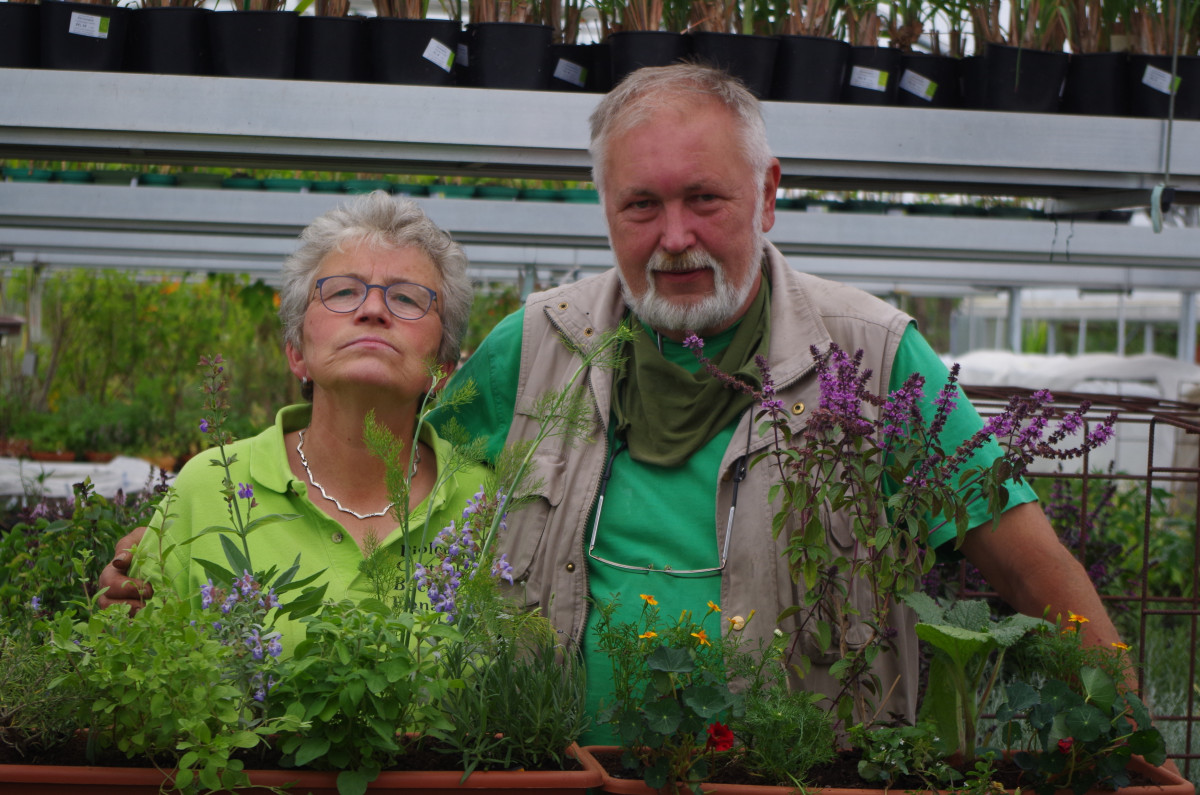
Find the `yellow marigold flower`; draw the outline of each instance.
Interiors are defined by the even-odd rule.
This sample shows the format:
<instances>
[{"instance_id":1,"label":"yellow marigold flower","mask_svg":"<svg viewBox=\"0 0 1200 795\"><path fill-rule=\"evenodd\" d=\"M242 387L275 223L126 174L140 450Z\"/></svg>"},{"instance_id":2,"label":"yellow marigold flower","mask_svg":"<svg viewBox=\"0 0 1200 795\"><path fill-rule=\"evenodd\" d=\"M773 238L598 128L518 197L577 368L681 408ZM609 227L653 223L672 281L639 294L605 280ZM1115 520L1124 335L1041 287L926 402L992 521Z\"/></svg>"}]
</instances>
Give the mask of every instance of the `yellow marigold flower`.
<instances>
[{"instance_id":1,"label":"yellow marigold flower","mask_svg":"<svg viewBox=\"0 0 1200 795\"><path fill-rule=\"evenodd\" d=\"M640 640L641 639L649 639L657 637L657 633L649 629L648 631L638 636Z\"/></svg>"},{"instance_id":2,"label":"yellow marigold flower","mask_svg":"<svg viewBox=\"0 0 1200 795\"><path fill-rule=\"evenodd\" d=\"M1069 620L1074 623L1081 624L1086 623L1090 620L1085 617L1069 611Z\"/></svg>"},{"instance_id":3,"label":"yellow marigold flower","mask_svg":"<svg viewBox=\"0 0 1200 795\"><path fill-rule=\"evenodd\" d=\"M742 616L738 615L729 618L728 621L732 630L739 631L744 628L746 621Z\"/></svg>"},{"instance_id":4,"label":"yellow marigold flower","mask_svg":"<svg viewBox=\"0 0 1200 795\"><path fill-rule=\"evenodd\" d=\"M707 603L710 612L721 612L720 606L710 600Z\"/></svg>"},{"instance_id":5,"label":"yellow marigold flower","mask_svg":"<svg viewBox=\"0 0 1200 795\"><path fill-rule=\"evenodd\" d=\"M691 636L697 638L699 645L711 645L711 644L704 629L700 629L697 633L691 633Z\"/></svg>"},{"instance_id":6,"label":"yellow marigold flower","mask_svg":"<svg viewBox=\"0 0 1200 795\"><path fill-rule=\"evenodd\" d=\"M1112 646L1116 648L1127 652L1130 648L1128 645L1122 642L1112 642Z\"/></svg>"},{"instance_id":7,"label":"yellow marigold flower","mask_svg":"<svg viewBox=\"0 0 1200 795\"><path fill-rule=\"evenodd\" d=\"M658 602L652 595L644 594L640 594L640 598L650 605L653 606L657 606Z\"/></svg>"}]
</instances>

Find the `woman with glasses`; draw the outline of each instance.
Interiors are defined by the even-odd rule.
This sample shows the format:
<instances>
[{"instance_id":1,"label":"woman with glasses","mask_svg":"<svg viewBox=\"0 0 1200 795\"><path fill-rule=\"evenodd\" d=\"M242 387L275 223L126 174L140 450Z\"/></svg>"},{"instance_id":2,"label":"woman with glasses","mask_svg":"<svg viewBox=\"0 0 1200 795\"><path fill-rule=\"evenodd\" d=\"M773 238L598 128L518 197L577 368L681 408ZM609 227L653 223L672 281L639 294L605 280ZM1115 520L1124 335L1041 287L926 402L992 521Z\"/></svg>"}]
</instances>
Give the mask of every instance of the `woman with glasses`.
<instances>
[{"instance_id":1,"label":"woman with glasses","mask_svg":"<svg viewBox=\"0 0 1200 795\"><path fill-rule=\"evenodd\" d=\"M280 409L275 424L257 436L226 445L226 454L235 457L230 476L243 500L252 493L251 518L275 514L296 514L299 518L267 525L249 535L251 560L256 569L287 568L300 555L300 577L320 572L327 598L358 599L375 593L359 567L371 538L399 557L408 545L420 556L440 529L460 515L469 497L479 489L487 472L477 464L449 466L450 448L426 423L414 439L423 396L439 386L430 375L435 364L446 376L457 364L473 293L462 248L427 218L415 203L375 192L317 218L301 233L299 249L284 262L279 312L290 371L300 380L306 403ZM161 532L164 549L172 546L161 568L153 561L141 562L134 576L169 580L182 595L197 596L208 577L196 560L226 561L217 536L207 535L187 544L179 543L212 525L229 526L228 509L220 493L224 469L209 462L220 455L215 449L194 457L180 472L170 512L176 516ZM384 464L367 452L363 425L370 414L404 444L402 458L409 470L408 528L398 526L385 482ZM285 650L302 638L301 626L283 621ZM125 578L110 566L100 585ZM141 546L158 549L157 531Z\"/></svg>"}]
</instances>

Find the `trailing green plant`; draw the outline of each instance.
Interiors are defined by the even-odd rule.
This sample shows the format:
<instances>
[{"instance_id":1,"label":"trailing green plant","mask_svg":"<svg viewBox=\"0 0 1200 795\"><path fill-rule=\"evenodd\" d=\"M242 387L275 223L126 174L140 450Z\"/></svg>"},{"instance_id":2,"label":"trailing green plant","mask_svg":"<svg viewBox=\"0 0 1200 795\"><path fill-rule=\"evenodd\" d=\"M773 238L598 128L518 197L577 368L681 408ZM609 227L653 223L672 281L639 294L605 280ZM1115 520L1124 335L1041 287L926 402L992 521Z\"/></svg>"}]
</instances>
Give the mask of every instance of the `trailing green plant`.
<instances>
[{"instance_id":1,"label":"trailing green plant","mask_svg":"<svg viewBox=\"0 0 1200 795\"><path fill-rule=\"evenodd\" d=\"M857 772L865 781L892 784L905 777L914 776L923 781L923 788L934 791L948 789L963 776L946 761L941 751L937 730L927 722L911 726L887 726L856 724L849 727L848 732L852 745L862 753Z\"/></svg>"}]
</instances>

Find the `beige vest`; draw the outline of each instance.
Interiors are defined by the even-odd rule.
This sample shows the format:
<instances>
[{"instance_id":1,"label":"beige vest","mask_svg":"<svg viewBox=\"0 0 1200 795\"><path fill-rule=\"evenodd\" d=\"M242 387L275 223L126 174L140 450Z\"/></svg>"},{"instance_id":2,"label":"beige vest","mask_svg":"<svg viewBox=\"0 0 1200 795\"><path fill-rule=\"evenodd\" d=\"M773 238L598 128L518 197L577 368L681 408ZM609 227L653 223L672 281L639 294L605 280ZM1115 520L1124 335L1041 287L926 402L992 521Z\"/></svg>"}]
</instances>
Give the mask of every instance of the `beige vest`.
<instances>
[{"instance_id":1,"label":"beige vest","mask_svg":"<svg viewBox=\"0 0 1200 795\"><path fill-rule=\"evenodd\" d=\"M586 524L597 497L600 477L607 458L606 429L610 417L612 372L592 368L581 380L593 408L592 441L566 446L561 439L547 439L535 454L541 499L509 516L505 547L529 606L540 606L567 642L579 642L586 623L588 586L585 546ZM810 345L824 351L832 341L847 351L866 350L862 366L872 369L871 392L886 390L899 341L911 318L861 290L796 272L772 245L766 253L772 291L769 359L778 397L791 412L792 431L802 428L819 397ZM580 363L560 340L560 333L582 347L619 322L625 310L615 271L530 296L526 304L516 410L508 441L533 438L539 427L531 415L536 397L565 384ZM800 599L782 555L784 532L778 542L770 532L775 509L767 502L774 475L766 464L751 468L739 491L728 564L722 573L721 604L724 617L758 615L744 630L750 649L773 633L776 616ZM917 645L911 612L903 609L893 616L896 652L878 657L875 667L885 690L896 685L880 716L893 714L913 719L917 696ZM712 532L722 542L733 491L732 474L737 460L746 454L751 412L746 412L735 431L713 485L718 497ZM797 686L833 695L836 681L827 673L832 658L814 660L813 670ZM848 550L850 535L846 516L833 516L829 523L829 541ZM868 628L857 624L845 634L851 647L864 643ZM794 636L801 617L795 614L779 624L781 630ZM767 446L768 440L753 433L749 457ZM851 597L867 608L867 596L852 590ZM800 641L812 652L811 638Z\"/></svg>"}]
</instances>

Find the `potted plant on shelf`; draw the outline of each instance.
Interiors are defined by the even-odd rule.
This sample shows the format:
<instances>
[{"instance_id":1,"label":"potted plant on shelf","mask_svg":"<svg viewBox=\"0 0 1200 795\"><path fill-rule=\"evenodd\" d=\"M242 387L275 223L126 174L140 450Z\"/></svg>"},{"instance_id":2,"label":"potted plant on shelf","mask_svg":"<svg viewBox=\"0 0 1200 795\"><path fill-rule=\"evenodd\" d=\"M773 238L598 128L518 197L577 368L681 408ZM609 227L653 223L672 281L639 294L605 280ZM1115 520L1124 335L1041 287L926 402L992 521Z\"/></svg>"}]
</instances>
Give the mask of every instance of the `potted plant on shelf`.
<instances>
[{"instance_id":1,"label":"potted plant on shelf","mask_svg":"<svg viewBox=\"0 0 1200 795\"><path fill-rule=\"evenodd\" d=\"M877 3L866 0L847 0L842 8L845 29L851 46L850 56L841 101L852 104L877 105L896 105L899 88L901 53L897 48L879 46L879 37L883 23Z\"/></svg>"},{"instance_id":2,"label":"potted plant on shelf","mask_svg":"<svg viewBox=\"0 0 1200 795\"><path fill-rule=\"evenodd\" d=\"M214 74L221 76L276 79L292 79L295 74L297 36L299 24L298 13L286 9L286 0L236 0L233 10L216 12L209 19L209 43Z\"/></svg>"},{"instance_id":3,"label":"potted plant on shelf","mask_svg":"<svg viewBox=\"0 0 1200 795\"><path fill-rule=\"evenodd\" d=\"M685 0L613 0L609 16L615 21L606 39L610 47L613 86L630 73L642 67L670 65L684 58L688 53L688 43L681 33L686 27L690 4Z\"/></svg>"},{"instance_id":4,"label":"potted plant on shelf","mask_svg":"<svg viewBox=\"0 0 1200 795\"><path fill-rule=\"evenodd\" d=\"M160 74L208 74L212 69L209 55L208 18L212 11L203 7L203 0L142 0L139 8L133 12L126 56L126 70Z\"/></svg>"},{"instance_id":5,"label":"potted plant on shelf","mask_svg":"<svg viewBox=\"0 0 1200 795\"><path fill-rule=\"evenodd\" d=\"M39 3L40 63L43 68L89 71L117 71L122 70L126 40L129 29L131 9L120 7L111 0L99 0L99 2L51 2Z\"/></svg>"},{"instance_id":6,"label":"potted plant on shelf","mask_svg":"<svg viewBox=\"0 0 1200 795\"><path fill-rule=\"evenodd\" d=\"M315 12L314 16L300 15L298 26L295 76L300 79L347 82L367 82L372 78L367 19L350 14L350 0L316 0L313 6Z\"/></svg>"},{"instance_id":7,"label":"potted plant on shelf","mask_svg":"<svg viewBox=\"0 0 1200 795\"><path fill-rule=\"evenodd\" d=\"M451 14L449 19L427 19L428 0L374 0L376 16L367 21L370 41L370 62L376 82L442 86L455 84L462 50L461 4L448 4Z\"/></svg>"},{"instance_id":8,"label":"potted plant on shelf","mask_svg":"<svg viewBox=\"0 0 1200 795\"><path fill-rule=\"evenodd\" d=\"M886 26L890 45L902 52L898 82L897 104L904 106L929 107L957 107L960 103L958 55L942 53L937 29L931 29L928 36L929 52L916 51L913 47L924 40L926 21L934 22L937 5L914 0L893 0L888 11ZM951 33L961 37L961 30L955 31L952 23Z\"/></svg>"},{"instance_id":9,"label":"potted plant on shelf","mask_svg":"<svg viewBox=\"0 0 1200 795\"><path fill-rule=\"evenodd\" d=\"M0 3L0 67L9 68L36 68L39 64L39 46L40 16L36 0L8 0Z\"/></svg>"},{"instance_id":10,"label":"potted plant on shelf","mask_svg":"<svg viewBox=\"0 0 1200 795\"><path fill-rule=\"evenodd\" d=\"M986 42L984 83L985 87L984 108L1004 111L1057 112L1060 96L1068 65L1068 54L1061 50L1067 35L1063 0L1019 0L1008 5L1009 16L1007 27L1000 24L1000 6L986 2L972 3L971 12L976 36Z\"/></svg>"},{"instance_id":11,"label":"potted plant on shelf","mask_svg":"<svg viewBox=\"0 0 1200 795\"><path fill-rule=\"evenodd\" d=\"M842 0L789 0L788 7L782 18L771 98L788 101L839 102L850 55L850 45L842 39Z\"/></svg>"},{"instance_id":12,"label":"potted plant on shelf","mask_svg":"<svg viewBox=\"0 0 1200 795\"><path fill-rule=\"evenodd\" d=\"M1146 1L1134 3L1130 17L1129 32L1131 46L1130 65L1130 114L1135 116L1164 118L1173 113L1175 118L1200 119L1200 3L1190 0L1179 3ZM1178 44L1174 35L1179 29Z\"/></svg>"},{"instance_id":13,"label":"potted plant on shelf","mask_svg":"<svg viewBox=\"0 0 1200 795\"><path fill-rule=\"evenodd\" d=\"M1102 3L1097 0L1071 0L1065 4L1069 45L1071 50L1060 110L1064 112L1095 115L1124 116L1129 111L1128 54L1124 47L1115 46L1112 33L1121 21L1124 4Z\"/></svg>"},{"instance_id":14,"label":"potted plant on shelf","mask_svg":"<svg viewBox=\"0 0 1200 795\"><path fill-rule=\"evenodd\" d=\"M693 57L737 76L757 97L766 98L771 93L778 39L770 36L754 35L755 4L749 3L744 11L737 0L696 0L692 3L688 31Z\"/></svg>"},{"instance_id":15,"label":"potted plant on shelf","mask_svg":"<svg viewBox=\"0 0 1200 795\"><path fill-rule=\"evenodd\" d=\"M550 49L556 30L544 22L543 0L469 0L469 21L466 27L466 83L472 87L529 90L543 90L549 87L552 68Z\"/></svg>"}]
</instances>

